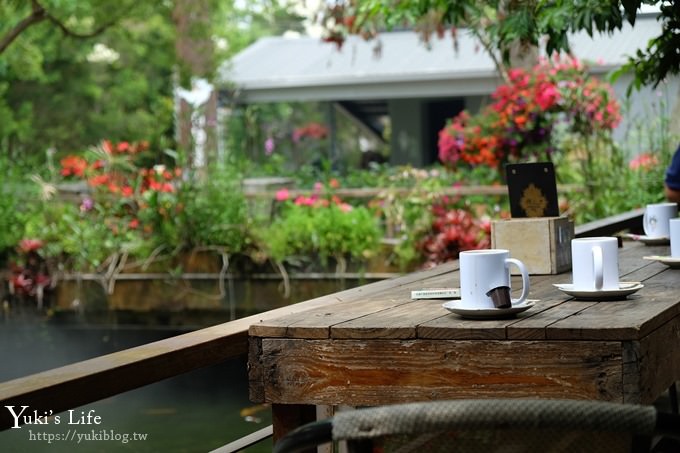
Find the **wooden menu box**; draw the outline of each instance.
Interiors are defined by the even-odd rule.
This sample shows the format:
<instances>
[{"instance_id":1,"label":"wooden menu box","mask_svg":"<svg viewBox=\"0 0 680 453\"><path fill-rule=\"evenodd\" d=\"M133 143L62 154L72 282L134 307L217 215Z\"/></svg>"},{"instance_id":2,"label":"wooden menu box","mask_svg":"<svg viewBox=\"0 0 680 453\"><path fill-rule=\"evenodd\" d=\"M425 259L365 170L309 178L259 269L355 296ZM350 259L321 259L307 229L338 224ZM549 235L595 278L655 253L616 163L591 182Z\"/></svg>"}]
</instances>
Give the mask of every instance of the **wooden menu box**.
<instances>
[{"instance_id":1,"label":"wooden menu box","mask_svg":"<svg viewBox=\"0 0 680 453\"><path fill-rule=\"evenodd\" d=\"M571 270L571 241L574 237L574 223L566 217L535 217L533 218L521 218L493 221L491 227L491 238L492 248L505 249L510 250L510 256L518 259L526 265L529 274L556 274ZM517 274L516 266L510 266L512 273Z\"/></svg>"}]
</instances>

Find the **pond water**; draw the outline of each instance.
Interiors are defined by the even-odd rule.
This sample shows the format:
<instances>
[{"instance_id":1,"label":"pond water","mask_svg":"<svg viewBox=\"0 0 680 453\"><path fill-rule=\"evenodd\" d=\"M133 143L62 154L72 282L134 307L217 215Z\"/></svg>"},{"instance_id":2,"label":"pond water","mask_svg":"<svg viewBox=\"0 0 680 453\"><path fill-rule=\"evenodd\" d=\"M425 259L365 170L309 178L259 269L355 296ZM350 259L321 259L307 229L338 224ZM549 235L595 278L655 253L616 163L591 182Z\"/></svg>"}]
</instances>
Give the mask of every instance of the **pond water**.
<instances>
[{"instance_id":1,"label":"pond water","mask_svg":"<svg viewBox=\"0 0 680 453\"><path fill-rule=\"evenodd\" d=\"M245 356L218 365L188 373L55 415L47 424L33 424L0 432L0 452L119 452L208 452L271 424L271 412L268 406L255 405L248 400L247 360ZM155 341L227 321L231 316L242 317L367 283L364 279L328 280L291 282L291 297L283 298L277 288L278 284L262 282L237 285L231 299L221 300L219 310L182 309L170 311L148 310L110 310L101 297L89 299L87 290L70 297L81 299L78 309L65 309L53 302L51 307L57 311L49 317L27 302L0 303L0 382L24 376ZM250 453L271 452L271 439L245 450ZM134 300L149 302L150 292L127 293ZM57 436L69 435L69 440L56 440ZM94 417L100 417L98 424L94 422ZM70 423L82 420L86 423Z\"/></svg>"},{"instance_id":2,"label":"pond water","mask_svg":"<svg viewBox=\"0 0 680 453\"><path fill-rule=\"evenodd\" d=\"M116 452L121 451L144 452L207 452L266 426L272 422L269 407L254 405L249 401L245 357L214 366L188 373L66 412L59 414L59 425L56 417L47 420L49 424L29 425L0 432L0 451L15 452ZM183 333L167 329L142 329L132 326L55 326L44 322L6 323L0 326L0 382ZM271 452L271 440L246 450L250 452ZM69 437L68 441L56 440L56 435ZM100 417L98 425L94 417Z\"/></svg>"}]
</instances>

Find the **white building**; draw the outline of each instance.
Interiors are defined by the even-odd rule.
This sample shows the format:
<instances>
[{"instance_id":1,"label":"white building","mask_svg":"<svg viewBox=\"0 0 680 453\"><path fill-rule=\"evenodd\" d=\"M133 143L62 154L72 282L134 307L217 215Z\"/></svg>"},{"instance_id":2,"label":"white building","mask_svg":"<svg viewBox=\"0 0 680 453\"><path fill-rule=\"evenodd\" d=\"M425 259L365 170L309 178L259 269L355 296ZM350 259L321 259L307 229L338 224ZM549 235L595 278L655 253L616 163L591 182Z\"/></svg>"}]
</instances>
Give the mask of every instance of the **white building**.
<instances>
[{"instance_id":1,"label":"white building","mask_svg":"<svg viewBox=\"0 0 680 453\"><path fill-rule=\"evenodd\" d=\"M350 37L340 50L316 37L283 38L271 37L261 39L240 53L220 68L220 82L238 102L247 103L293 101L328 101L344 114L352 116L380 135L381 118L390 118L392 133L390 161L395 164L409 163L418 166L436 161L438 132L447 120L464 108L474 113L501 82L493 62L472 37L461 31L456 49L451 38L433 39L428 49L413 31L401 31L380 34L377 41L366 41L356 36ZM639 15L634 27L626 24L620 32L591 38L585 32L570 36L573 55L589 63L593 74L605 75L618 67L662 30L654 14ZM677 103L679 83L677 77L656 89L646 88L633 94L629 107L614 137L621 138L631 123L651 116L654 104L665 103L669 116ZM620 99L624 99L632 76L623 76L613 86ZM380 56L375 53L376 45L380 46Z\"/></svg>"}]
</instances>

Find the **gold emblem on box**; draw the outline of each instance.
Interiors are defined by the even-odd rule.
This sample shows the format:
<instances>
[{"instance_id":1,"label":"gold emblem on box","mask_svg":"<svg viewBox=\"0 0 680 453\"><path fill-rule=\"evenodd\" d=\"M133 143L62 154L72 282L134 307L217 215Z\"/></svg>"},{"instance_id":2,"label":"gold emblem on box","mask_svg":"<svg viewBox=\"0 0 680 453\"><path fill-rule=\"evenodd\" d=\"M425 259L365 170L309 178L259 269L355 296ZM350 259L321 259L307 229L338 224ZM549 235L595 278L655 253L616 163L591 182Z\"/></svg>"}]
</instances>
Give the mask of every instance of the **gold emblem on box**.
<instances>
[{"instance_id":1,"label":"gold emblem on box","mask_svg":"<svg viewBox=\"0 0 680 453\"><path fill-rule=\"evenodd\" d=\"M532 183L523 191L520 202L520 206L525 212L528 217L542 217L548 205L548 200L543 194L541 190Z\"/></svg>"}]
</instances>

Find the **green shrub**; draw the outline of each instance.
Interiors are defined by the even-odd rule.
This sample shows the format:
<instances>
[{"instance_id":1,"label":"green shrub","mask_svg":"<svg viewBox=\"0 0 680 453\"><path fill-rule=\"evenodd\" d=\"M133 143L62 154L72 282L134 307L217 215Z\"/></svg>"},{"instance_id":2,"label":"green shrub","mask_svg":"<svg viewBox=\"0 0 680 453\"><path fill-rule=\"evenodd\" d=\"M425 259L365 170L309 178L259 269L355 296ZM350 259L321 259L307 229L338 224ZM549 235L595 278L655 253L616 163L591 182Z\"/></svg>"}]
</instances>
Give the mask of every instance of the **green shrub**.
<instances>
[{"instance_id":1,"label":"green shrub","mask_svg":"<svg viewBox=\"0 0 680 453\"><path fill-rule=\"evenodd\" d=\"M185 215L188 235L187 242L196 246L218 246L225 247L231 253L242 251L249 241L248 233L249 221L246 201L240 186L240 178L232 172L224 170L210 172L207 177L198 183L185 194Z\"/></svg>"},{"instance_id":2,"label":"green shrub","mask_svg":"<svg viewBox=\"0 0 680 453\"><path fill-rule=\"evenodd\" d=\"M311 206L290 204L286 206L282 215L274 221L265 233L266 247L271 257L281 261L297 255L317 255L324 261L331 257L368 258L379 249L382 233L376 218L367 208L333 204Z\"/></svg>"}]
</instances>

